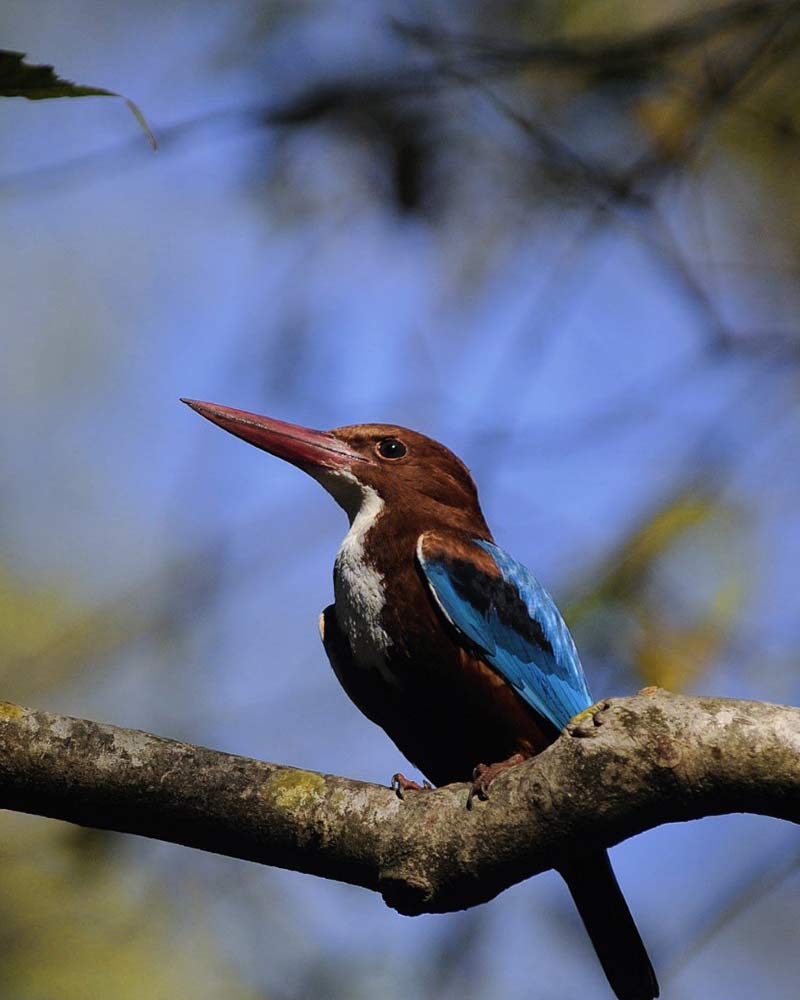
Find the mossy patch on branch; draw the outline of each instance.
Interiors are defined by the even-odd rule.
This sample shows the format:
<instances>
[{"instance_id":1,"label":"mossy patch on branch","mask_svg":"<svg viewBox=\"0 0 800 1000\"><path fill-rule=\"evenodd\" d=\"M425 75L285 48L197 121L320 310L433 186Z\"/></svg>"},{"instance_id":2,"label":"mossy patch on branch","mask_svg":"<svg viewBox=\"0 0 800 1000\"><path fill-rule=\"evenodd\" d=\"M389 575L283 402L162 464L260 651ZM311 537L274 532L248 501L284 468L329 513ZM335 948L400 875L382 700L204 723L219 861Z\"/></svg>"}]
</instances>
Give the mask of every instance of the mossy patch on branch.
<instances>
[{"instance_id":1,"label":"mossy patch on branch","mask_svg":"<svg viewBox=\"0 0 800 1000\"><path fill-rule=\"evenodd\" d=\"M10 702L0 701L0 720L14 721L24 716L25 714L25 709L20 706Z\"/></svg>"},{"instance_id":2,"label":"mossy patch on branch","mask_svg":"<svg viewBox=\"0 0 800 1000\"><path fill-rule=\"evenodd\" d=\"M313 772L291 768L277 770L268 780L265 791L277 807L291 811L295 811L309 804L316 799L326 784L322 776Z\"/></svg>"}]
</instances>

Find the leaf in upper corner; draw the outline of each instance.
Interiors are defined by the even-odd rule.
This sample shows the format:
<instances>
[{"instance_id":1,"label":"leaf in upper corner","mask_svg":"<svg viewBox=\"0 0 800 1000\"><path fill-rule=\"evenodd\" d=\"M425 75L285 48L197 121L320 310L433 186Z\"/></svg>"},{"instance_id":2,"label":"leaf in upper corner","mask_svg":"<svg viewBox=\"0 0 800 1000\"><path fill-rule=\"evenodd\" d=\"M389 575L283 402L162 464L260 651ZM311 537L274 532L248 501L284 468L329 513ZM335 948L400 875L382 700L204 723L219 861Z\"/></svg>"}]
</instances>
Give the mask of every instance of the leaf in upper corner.
<instances>
[{"instance_id":1,"label":"leaf in upper corner","mask_svg":"<svg viewBox=\"0 0 800 1000\"><path fill-rule=\"evenodd\" d=\"M19 96L33 100L66 97L95 96L120 96L108 90L80 85L58 77L51 65L31 65L24 62L25 54L6 50L0 50L0 96L12 97Z\"/></svg>"},{"instance_id":2,"label":"leaf in upper corner","mask_svg":"<svg viewBox=\"0 0 800 1000\"><path fill-rule=\"evenodd\" d=\"M0 49L0 97L23 97L30 100L52 99L70 97L105 96L123 99L136 119L153 149L157 146L156 140L141 111L135 103L119 94L107 89L77 84L59 77L51 65L31 65L25 62L25 53Z\"/></svg>"}]
</instances>

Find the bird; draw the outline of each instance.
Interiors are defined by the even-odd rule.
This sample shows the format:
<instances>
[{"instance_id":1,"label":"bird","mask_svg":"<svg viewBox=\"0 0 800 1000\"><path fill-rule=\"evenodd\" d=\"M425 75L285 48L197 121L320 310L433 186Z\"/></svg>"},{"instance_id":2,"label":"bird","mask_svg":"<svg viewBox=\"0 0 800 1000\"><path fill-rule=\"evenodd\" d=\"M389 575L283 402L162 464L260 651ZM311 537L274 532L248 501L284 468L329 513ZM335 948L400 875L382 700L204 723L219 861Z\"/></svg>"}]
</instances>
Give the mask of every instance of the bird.
<instances>
[{"instance_id":1,"label":"bird","mask_svg":"<svg viewBox=\"0 0 800 1000\"><path fill-rule=\"evenodd\" d=\"M301 469L322 485L347 514L350 527L336 555L333 578L334 601L320 614L319 627L325 651L342 688L363 714L383 729L403 754L427 778L424 787L398 772L392 783L399 795L457 782L471 782L470 797L487 798L490 783L504 771L552 745L569 720L593 705L575 643L553 599L529 570L496 544L482 512L477 488L466 465L444 445L418 432L392 424L367 423L320 431L223 405L183 398L195 412L248 443ZM660 991L649 957L604 849L588 852L559 867L617 1000L653 1000Z\"/></svg>"}]
</instances>

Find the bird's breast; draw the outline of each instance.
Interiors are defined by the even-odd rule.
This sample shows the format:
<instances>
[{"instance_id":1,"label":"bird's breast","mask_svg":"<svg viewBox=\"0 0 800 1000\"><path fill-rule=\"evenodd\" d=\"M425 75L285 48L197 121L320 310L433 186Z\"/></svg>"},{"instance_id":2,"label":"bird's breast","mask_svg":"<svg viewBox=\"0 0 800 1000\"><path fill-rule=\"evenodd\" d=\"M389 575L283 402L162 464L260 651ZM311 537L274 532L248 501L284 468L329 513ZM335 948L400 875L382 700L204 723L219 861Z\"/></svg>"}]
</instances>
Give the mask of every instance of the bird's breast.
<instances>
[{"instance_id":1,"label":"bird's breast","mask_svg":"<svg viewBox=\"0 0 800 1000\"><path fill-rule=\"evenodd\" d=\"M376 670L387 680L393 683L394 679L388 668L388 655L392 643L382 621L387 598L384 576L366 557L365 536L379 516L382 505L379 499L363 518L360 512L338 551L334 572L334 587L336 614L339 626L348 639L355 664L359 669Z\"/></svg>"}]
</instances>

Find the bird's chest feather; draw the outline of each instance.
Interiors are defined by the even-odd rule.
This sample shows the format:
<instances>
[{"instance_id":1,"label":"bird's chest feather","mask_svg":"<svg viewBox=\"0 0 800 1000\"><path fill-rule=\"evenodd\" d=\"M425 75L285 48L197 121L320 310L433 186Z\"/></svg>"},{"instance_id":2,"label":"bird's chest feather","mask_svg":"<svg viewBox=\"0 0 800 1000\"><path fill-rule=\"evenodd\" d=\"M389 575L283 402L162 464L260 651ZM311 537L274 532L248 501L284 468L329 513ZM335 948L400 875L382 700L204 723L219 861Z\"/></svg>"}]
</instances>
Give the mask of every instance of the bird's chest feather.
<instances>
[{"instance_id":1,"label":"bird's chest feather","mask_svg":"<svg viewBox=\"0 0 800 1000\"><path fill-rule=\"evenodd\" d=\"M368 558L367 537L381 514L383 504L377 494L365 502L355 519L337 554L334 572L334 588L336 612L339 625L349 641L355 663L360 669L376 670L388 680L393 680L388 668L388 656L392 644L384 624L384 615L387 599L385 577Z\"/></svg>"}]
</instances>

